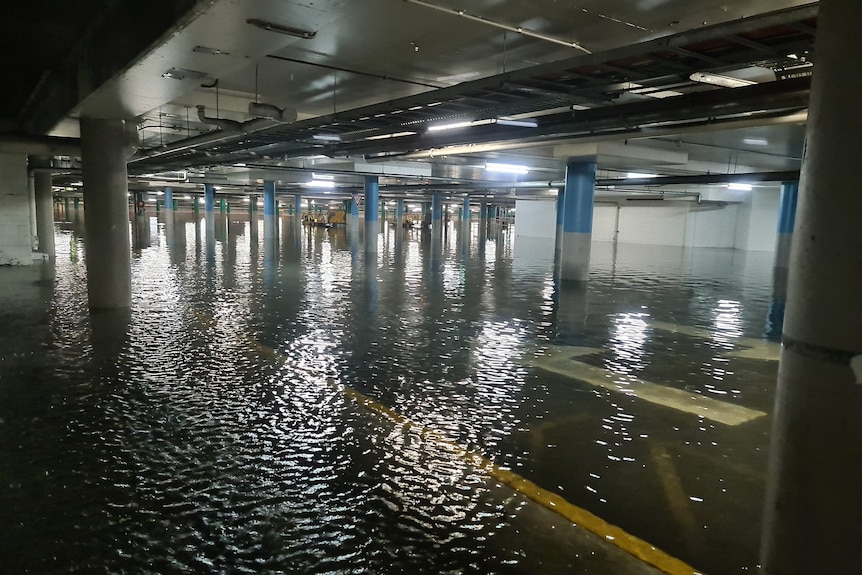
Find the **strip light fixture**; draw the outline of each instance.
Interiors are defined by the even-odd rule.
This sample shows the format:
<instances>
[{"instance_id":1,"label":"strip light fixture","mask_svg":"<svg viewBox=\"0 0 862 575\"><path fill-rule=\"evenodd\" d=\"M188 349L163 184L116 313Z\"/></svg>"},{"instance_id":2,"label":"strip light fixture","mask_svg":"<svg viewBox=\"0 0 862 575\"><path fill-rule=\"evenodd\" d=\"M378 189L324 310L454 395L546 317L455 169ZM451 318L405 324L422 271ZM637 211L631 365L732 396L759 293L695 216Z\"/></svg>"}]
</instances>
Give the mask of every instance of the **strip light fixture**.
<instances>
[{"instance_id":1,"label":"strip light fixture","mask_svg":"<svg viewBox=\"0 0 862 575\"><path fill-rule=\"evenodd\" d=\"M523 175L528 173L529 169L528 166L512 164L487 162L484 170L492 172L505 173Z\"/></svg>"}]
</instances>

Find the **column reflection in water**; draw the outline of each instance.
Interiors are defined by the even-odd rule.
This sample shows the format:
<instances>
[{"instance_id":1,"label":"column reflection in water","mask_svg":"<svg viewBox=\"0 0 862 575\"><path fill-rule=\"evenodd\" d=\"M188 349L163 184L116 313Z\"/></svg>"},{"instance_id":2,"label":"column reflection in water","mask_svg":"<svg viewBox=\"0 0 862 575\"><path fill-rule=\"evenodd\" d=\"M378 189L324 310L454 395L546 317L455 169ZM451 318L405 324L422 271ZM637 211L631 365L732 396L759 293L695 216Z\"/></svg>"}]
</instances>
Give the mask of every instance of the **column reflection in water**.
<instances>
[{"instance_id":1,"label":"column reflection in water","mask_svg":"<svg viewBox=\"0 0 862 575\"><path fill-rule=\"evenodd\" d=\"M205 211L205 231L206 235L205 242L206 261L208 270L212 270L215 265L216 244L215 213L212 211Z\"/></svg>"},{"instance_id":2,"label":"column reflection in water","mask_svg":"<svg viewBox=\"0 0 862 575\"><path fill-rule=\"evenodd\" d=\"M132 249L137 252L151 246L151 231L150 218L144 213L135 213L132 223L133 228L132 241Z\"/></svg>"},{"instance_id":3,"label":"column reflection in water","mask_svg":"<svg viewBox=\"0 0 862 575\"><path fill-rule=\"evenodd\" d=\"M182 263L185 259L186 255L186 237L185 222L183 216L173 210L166 212L166 237L170 228L170 239L168 242L168 247L171 263L175 265Z\"/></svg>"},{"instance_id":4,"label":"column reflection in water","mask_svg":"<svg viewBox=\"0 0 862 575\"><path fill-rule=\"evenodd\" d=\"M588 311L588 290L586 282L574 282L562 280L556 273L554 279L556 309L555 313L556 329L556 343L560 345L577 346L586 346L585 328Z\"/></svg>"}]
</instances>

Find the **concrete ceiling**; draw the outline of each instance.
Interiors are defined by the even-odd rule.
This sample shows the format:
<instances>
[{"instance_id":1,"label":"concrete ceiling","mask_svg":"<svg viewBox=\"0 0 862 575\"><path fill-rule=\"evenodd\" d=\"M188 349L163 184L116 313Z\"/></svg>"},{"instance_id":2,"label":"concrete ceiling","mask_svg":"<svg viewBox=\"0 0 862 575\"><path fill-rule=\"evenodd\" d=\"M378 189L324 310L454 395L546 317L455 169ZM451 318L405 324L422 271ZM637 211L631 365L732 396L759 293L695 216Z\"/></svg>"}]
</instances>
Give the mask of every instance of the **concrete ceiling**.
<instances>
[{"instance_id":1,"label":"concrete ceiling","mask_svg":"<svg viewBox=\"0 0 862 575\"><path fill-rule=\"evenodd\" d=\"M90 0L78 2L35 2L16 8L0 24L1 57L17 81L4 91L0 130L21 129L77 137L76 118L81 115L132 118L139 122L143 148L155 148L215 129L197 120L196 105L206 105L207 115L247 122L249 102L258 101L296 110L299 121L320 117L570 58L590 52L601 52L656 38L805 4L801 1L641 0L629 2L533 0L526 2L479 0L465 4L451 0L233 0L132 3L107 0ZM659 134L596 147L600 168L610 172L645 171L668 174L799 169L804 127L798 124ZM481 153L393 162L375 169L362 157L296 157L284 162L282 167L328 168L348 172L378 171L407 179L426 177L489 180L482 167L487 159L529 164L537 169L529 177L548 181L560 178L566 154L566 142L520 148L515 145ZM209 168L208 173L242 184L273 176L265 170ZM254 26L249 19L308 33L308 39ZM308 181L309 174L277 172L282 181ZM76 72L90 79L83 83L68 80ZM725 70L728 75L742 77L746 70ZM650 99L630 92L622 98ZM120 46L107 55L103 46ZM466 17L450 11L466 9ZM86 74L80 60L87 59Z\"/></svg>"}]
</instances>

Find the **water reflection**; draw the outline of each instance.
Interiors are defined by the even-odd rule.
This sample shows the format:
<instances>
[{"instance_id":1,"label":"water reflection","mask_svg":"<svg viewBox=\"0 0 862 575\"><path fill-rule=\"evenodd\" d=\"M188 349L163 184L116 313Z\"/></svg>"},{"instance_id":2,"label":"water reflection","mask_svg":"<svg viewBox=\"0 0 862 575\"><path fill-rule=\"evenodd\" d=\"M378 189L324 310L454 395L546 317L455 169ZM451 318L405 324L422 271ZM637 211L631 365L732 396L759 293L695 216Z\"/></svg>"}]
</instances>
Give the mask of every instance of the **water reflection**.
<instances>
[{"instance_id":1,"label":"water reflection","mask_svg":"<svg viewBox=\"0 0 862 575\"><path fill-rule=\"evenodd\" d=\"M725 424L589 383L585 372L636 386L641 381L750 408L768 409L775 363L733 356L747 340L758 339L774 293L755 256L630 246L594 246L591 284L560 283L554 274L553 249L515 239L511 231L489 222L447 224L431 231L386 227L379 235L352 224L342 228L303 228L294 217L259 219L256 214L162 215L134 221L133 308L121 317L88 315L79 227L60 224L56 278L34 290L26 281L21 292L49 301L41 316L10 306L2 320L26 335L20 343L7 333L0 349L25 349L4 372L0 394L2 478L20 487L3 499L4 509L28 528L0 527L0 551L16 572L99 568L111 571L383 572L551 572L542 562L552 547L530 547L528 538L544 524L528 523L507 493L476 469L452 445L471 449L709 572L737 572L755 566L767 417L736 425ZM538 369L534 360L557 352L570 374ZM363 234L380 248L371 258L362 247ZM42 316L46 329L25 330ZM369 410L358 394L380 407ZM501 539L508 528L521 535Z\"/></svg>"}]
</instances>

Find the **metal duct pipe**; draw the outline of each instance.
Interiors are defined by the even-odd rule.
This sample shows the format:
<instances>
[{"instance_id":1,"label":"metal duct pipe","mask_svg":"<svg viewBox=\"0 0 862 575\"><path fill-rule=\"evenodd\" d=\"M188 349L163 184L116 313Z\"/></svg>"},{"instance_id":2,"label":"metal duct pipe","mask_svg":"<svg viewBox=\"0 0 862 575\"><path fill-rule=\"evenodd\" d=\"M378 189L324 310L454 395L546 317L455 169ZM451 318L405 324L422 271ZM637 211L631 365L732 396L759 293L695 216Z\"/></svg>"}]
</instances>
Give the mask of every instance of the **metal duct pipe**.
<instances>
[{"instance_id":1,"label":"metal duct pipe","mask_svg":"<svg viewBox=\"0 0 862 575\"><path fill-rule=\"evenodd\" d=\"M272 104L257 102L250 102L248 106L248 112L250 116L258 118L266 118L283 123L292 123L296 121L297 117L297 113L295 109L291 108L280 108Z\"/></svg>"},{"instance_id":2,"label":"metal duct pipe","mask_svg":"<svg viewBox=\"0 0 862 575\"><path fill-rule=\"evenodd\" d=\"M205 115L205 105L197 105L198 117L202 123L219 127L221 130L229 132L243 132L242 124L240 122L228 119L224 119L213 117L209 117Z\"/></svg>"}]
</instances>

